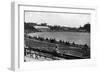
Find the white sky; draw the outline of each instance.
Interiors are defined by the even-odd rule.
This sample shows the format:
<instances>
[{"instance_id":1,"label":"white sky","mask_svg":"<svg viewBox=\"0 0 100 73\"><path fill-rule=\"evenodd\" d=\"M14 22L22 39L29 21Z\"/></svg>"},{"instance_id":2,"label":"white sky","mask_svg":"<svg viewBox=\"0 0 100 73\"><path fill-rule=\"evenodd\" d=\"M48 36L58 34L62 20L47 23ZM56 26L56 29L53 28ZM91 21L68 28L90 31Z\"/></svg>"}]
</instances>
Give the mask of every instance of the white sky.
<instances>
[{"instance_id":1,"label":"white sky","mask_svg":"<svg viewBox=\"0 0 100 73\"><path fill-rule=\"evenodd\" d=\"M25 22L31 22L40 24L41 23L47 23L49 25L57 25L69 27L78 27L82 26L87 23L90 22L90 15L88 14L76 14L62 13L55 13L41 12L25 12Z\"/></svg>"}]
</instances>

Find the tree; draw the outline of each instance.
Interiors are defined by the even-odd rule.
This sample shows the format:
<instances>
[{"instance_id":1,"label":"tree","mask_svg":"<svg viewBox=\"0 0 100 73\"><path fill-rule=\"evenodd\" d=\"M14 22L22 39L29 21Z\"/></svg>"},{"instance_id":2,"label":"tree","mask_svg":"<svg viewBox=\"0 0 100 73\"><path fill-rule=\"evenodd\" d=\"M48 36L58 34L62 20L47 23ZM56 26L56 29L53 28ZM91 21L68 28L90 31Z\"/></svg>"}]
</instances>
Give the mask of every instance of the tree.
<instances>
[{"instance_id":1,"label":"tree","mask_svg":"<svg viewBox=\"0 0 100 73\"><path fill-rule=\"evenodd\" d=\"M89 33L90 31L90 23L85 24L83 27L83 28L87 30Z\"/></svg>"},{"instance_id":2,"label":"tree","mask_svg":"<svg viewBox=\"0 0 100 73\"><path fill-rule=\"evenodd\" d=\"M72 45L75 46L75 43L73 41Z\"/></svg>"},{"instance_id":3,"label":"tree","mask_svg":"<svg viewBox=\"0 0 100 73\"><path fill-rule=\"evenodd\" d=\"M66 45L70 46L68 45L70 45L69 41L66 41Z\"/></svg>"},{"instance_id":4,"label":"tree","mask_svg":"<svg viewBox=\"0 0 100 73\"><path fill-rule=\"evenodd\" d=\"M47 23L41 23L41 26L47 26Z\"/></svg>"},{"instance_id":5,"label":"tree","mask_svg":"<svg viewBox=\"0 0 100 73\"><path fill-rule=\"evenodd\" d=\"M82 28L80 25L79 30L87 30L85 31L90 32L90 23L85 24Z\"/></svg>"},{"instance_id":6,"label":"tree","mask_svg":"<svg viewBox=\"0 0 100 73\"><path fill-rule=\"evenodd\" d=\"M30 32L38 32L38 30L34 28L34 25L38 25L35 23L28 23L24 22L24 30Z\"/></svg>"}]
</instances>

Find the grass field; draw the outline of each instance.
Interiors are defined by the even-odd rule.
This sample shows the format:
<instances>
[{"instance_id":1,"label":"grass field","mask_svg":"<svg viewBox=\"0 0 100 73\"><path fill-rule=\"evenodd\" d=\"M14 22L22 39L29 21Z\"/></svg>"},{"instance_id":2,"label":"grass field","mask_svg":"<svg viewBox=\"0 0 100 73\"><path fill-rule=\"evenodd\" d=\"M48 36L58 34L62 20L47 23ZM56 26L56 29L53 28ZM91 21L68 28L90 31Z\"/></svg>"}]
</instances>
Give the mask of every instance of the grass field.
<instances>
[{"instance_id":1,"label":"grass field","mask_svg":"<svg viewBox=\"0 0 100 73\"><path fill-rule=\"evenodd\" d=\"M72 58L76 58L74 59L78 58L82 58L83 52L82 54L82 50L78 47L77 49L77 47L73 47L65 45L58 44L50 43L45 41L41 41L31 38L33 39L27 38L25 38L25 45L31 48L34 48L34 50L38 50L40 53L40 51L45 52L45 54L46 56L47 54L46 53L50 53L49 54L49 55L54 53L55 51L56 53L56 49L61 53L59 54L63 54L67 56L65 57ZM57 44L59 47L60 48L55 48L56 46Z\"/></svg>"}]
</instances>

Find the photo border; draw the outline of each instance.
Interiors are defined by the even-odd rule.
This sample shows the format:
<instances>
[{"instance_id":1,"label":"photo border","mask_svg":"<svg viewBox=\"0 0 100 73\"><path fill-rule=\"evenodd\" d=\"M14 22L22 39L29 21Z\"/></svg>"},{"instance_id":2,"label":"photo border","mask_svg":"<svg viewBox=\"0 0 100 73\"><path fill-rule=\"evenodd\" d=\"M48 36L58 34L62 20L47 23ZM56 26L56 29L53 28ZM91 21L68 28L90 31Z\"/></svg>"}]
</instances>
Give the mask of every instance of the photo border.
<instances>
[{"instance_id":1,"label":"photo border","mask_svg":"<svg viewBox=\"0 0 100 73\"><path fill-rule=\"evenodd\" d=\"M87 5L86 9L84 6L80 6L78 7L73 5L71 6L62 7L58 6L48 6L38 5L34 5L30 3L29 4L23 3L13 2L11 7L12 9L11 11L12 15L11 19L11 23L12 27L11 25L12 32L11 33L12 39L11 43L12 41L11 56L12 54L11 59L11 69L15 71L26 70L42 69L40 68L44 69L48 67L51 68L55 68L55 66L60 67L58 66L63 67L71 67L75 66L73 67L78 66L89 66L94 65L92 66L96 65L96 51L94 52L92 51L94 51L95 46L93 42L94 39L95 39L95 36L92 35L95 34L95 30L94 32L96 26L94 25L92 25L97 23L96 22L96 8L94 7L88 7ZM34 62L33 66L32 66L32 62L30 65L29 63L25 64L23 63L21 55L22 51L20 48L21 45L19 44L21 44L20 35L22 33L21 31L21 27L24 27L20 25L20 22L23 17L21 17L21 13L24 16L23 10L21 10L20 6L25 7L25 8L28 7L36 7L51 8L52 11L52 8L57 9L62 9L67 10L65 9L78 10L76 9L81 10L91 11L88 13L92 14L92 21L91 19L92 23L93 23L91 26L91 37L92 41L91 39L91 45L92 45L91 47L93 50L91 50L93 53L91 55L93 56L93 60L92 58L87 60L87 59L82 60L78 59L80 60L71 60L65 61L67 60L62 61L64 60L58 61L52 61ZM36 68L33 67L34 65ZM19 11L22 11L22 13L21 12ZM44 65L45 63L45 67ZM79 63L81 64L78 64ZM41 67L38 67L39 66Z\"/></svg>"}]
</instances>

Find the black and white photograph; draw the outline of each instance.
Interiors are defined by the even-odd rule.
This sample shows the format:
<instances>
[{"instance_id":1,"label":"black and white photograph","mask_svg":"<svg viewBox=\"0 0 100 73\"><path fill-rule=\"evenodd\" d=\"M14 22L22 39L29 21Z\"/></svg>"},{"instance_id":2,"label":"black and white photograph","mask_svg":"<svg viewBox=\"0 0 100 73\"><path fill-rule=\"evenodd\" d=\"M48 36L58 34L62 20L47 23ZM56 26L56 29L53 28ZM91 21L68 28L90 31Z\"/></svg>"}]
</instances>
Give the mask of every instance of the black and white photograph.
<instances>
[{"instance_id":1,"label":"black and white photograph","mask_svg":"<svg viewBox=\"0 0 100 73\"><path fill-rule=\"evenodd\" d=\"M90 41L91 27L90 29L91 23L91 15L88 13L81 13L67 12L63 12L45 11L34 11L36 10L31 11L25 10L24 13L24 46L24 62L28 62L43 61L63 60L68 60L85 59L90 59L91 57L91 48Z\"/></svg>"}]
</instances>

